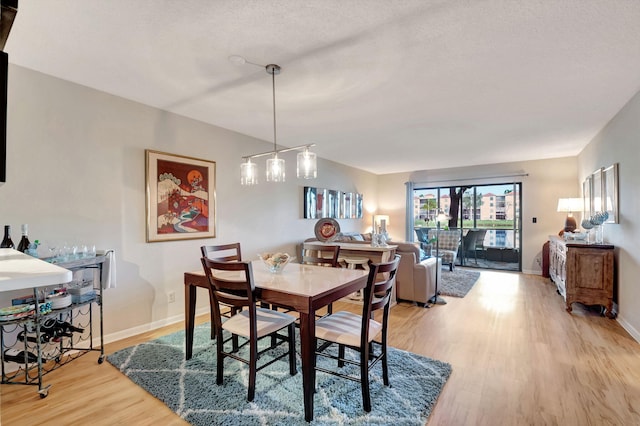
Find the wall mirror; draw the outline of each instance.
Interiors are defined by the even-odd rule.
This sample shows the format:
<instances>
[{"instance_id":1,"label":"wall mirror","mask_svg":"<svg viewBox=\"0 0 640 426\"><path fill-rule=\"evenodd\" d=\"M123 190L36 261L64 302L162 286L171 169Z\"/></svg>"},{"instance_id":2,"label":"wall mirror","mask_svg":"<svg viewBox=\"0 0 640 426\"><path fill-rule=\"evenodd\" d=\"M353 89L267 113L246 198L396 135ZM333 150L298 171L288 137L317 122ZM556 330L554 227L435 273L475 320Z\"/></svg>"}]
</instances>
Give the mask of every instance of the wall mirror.
<instances>
[{"instance_id":1,"label":"wall mirror","mask_svg":"<svg viewBox=\"0 0 640 426\"><path fill-rule=\"evenodd\" d=\"M304 187L304 218L309 219L332 218L357 219L363 219L362 199L363 200L362 194L314 187Z\"/></svg>"}]
</instances>

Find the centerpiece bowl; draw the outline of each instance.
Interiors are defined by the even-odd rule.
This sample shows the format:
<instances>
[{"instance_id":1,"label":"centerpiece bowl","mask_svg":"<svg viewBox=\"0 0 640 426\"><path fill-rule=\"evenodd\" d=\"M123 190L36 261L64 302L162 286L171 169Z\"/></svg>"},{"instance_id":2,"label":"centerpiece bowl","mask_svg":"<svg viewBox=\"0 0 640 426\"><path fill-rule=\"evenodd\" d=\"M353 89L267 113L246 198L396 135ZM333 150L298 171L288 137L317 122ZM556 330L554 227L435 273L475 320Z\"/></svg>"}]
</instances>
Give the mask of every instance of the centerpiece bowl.
<instances>
[{"instance_id":1,"label":"centerpiece bowl","mask_svg":"<svg viewBox=\"0 0 640 426\"><path fill-rule=\"evenodd\" d=\"M257 255L263 262L267 268L271 273L280 273L285 267L293 258L287 253L276 252L278 253L265 253Z\"/></svg>"}]
</instances>

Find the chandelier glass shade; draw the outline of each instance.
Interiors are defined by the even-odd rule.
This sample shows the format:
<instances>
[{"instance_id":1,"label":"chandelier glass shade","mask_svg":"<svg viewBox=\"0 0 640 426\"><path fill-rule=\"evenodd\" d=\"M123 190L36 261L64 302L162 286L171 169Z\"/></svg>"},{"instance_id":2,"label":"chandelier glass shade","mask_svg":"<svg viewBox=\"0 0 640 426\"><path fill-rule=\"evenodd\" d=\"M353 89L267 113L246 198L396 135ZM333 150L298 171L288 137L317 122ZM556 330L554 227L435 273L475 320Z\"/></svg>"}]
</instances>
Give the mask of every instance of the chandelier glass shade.
<instances>
[{"instance_id":1,"label":"chandelier glass shade","mask_svg":"<svg viewBox=\"0 0 640 426\"><path fill-rule=\"evenodd\" d=\"M252 162L251 158L247 158L245 162L241 164L241 185L254 185L258 183L258 175L257 164Z\"/></svg>"},{"instance_id":2,"label":"chandelier glass shade","mask_svg":"<svg viewBox=\"0 0 640 426\"><path fill-rule=\"evenodd\" d=\"M285 182L285 160L278 158L277 153L274 153L273 157L266 160L266 178L267 182Z\"/></svg>"},{"instance_id":3,"label":"chandelier glass shade","mask_svg":"<svg viewBox=\"0 0 640 426\"><path fill-rule=\"evenodd\" d=\"M257 175L258 175L257 165L251 161L254 157L271 156L266 162L266 182L285 182L285 159L279 158L278 154L290 151L303 149L305 150L297 155L297 178L312 179L317 177L317 165L316 154L309 151L309 147L316 146L313 143L289 148L277 149L276 115L275 92L275 75L279 74L281 68L277 65L271 64L266 66L266 72L272 76L273 112L273 120L274 144L273 151L245 156L241 165L241 185L254 185L258 183Z\"/></svg>"},{"instance_id":4,"label":"chandelier glass shade","mask_svg":"<svg viewBox=\"0 0 640 426\"><path fill-rule=\"evenodd\" d=\"M313 179L317 177L317 161L316 154L309 151L309 147L305 147L303 152L297 153L297 177L304 179Z\"/></svg>"}]
</instances>

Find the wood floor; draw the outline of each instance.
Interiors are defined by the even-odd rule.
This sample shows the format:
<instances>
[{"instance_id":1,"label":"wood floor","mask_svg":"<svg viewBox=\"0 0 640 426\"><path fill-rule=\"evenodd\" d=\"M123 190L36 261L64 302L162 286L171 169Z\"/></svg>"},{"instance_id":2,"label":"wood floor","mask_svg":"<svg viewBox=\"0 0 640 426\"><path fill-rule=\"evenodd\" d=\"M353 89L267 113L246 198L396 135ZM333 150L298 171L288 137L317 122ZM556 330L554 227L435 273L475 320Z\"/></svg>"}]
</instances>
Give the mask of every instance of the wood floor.
<instances>
[{"instance_id":1,"label":"wood floor","mask_svg":"<svg viewBox=\"0 0 640 426\"><path fill-rule=\"evenodd\" d=\"M537 276L491 271L483 272L479 281L465 298L446 297L447 304L426 309L402 303L392 309L390 345L451 363L453 371L431 415L429 425L640 425L640 345L627 334L618 323L576 305L572 315L566 312L560 297L548 280ZM161 403L131 382L108 363L97 365L98 354L91 353L46 376L45 382L52 385L48 398L40 399L34 386L1 385L1 425L77 424L108 425L179 425L186 424ZM184 325L177 325L107 345L107 353L180 329ZM354 304L335 304L334 309L353 309Z\"/></svg>"}]
</instances>

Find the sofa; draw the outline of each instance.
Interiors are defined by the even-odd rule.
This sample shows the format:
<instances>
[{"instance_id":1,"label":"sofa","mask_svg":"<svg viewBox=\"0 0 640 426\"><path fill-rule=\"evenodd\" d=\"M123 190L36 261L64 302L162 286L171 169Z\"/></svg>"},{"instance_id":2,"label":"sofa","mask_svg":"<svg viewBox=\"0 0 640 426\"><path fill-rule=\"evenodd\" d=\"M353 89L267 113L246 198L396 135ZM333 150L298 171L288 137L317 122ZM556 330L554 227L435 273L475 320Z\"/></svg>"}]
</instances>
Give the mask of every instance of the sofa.
<instances>
[{"instance_id":1,"label":"sofa","mask_svg":"<svg viewBox=\"0 0 640 426\"><path fill-rule=\"evenodd\" d=\"M423 305L428 303L429 299L435 295L436 275L436 258L432 256L421 261L421 252L419 243L403 242L393 242L397 245L396 254L400 255L400 261L396 277L396 299L399 301L412 301Z\"/></svg>"}]
</instances>

